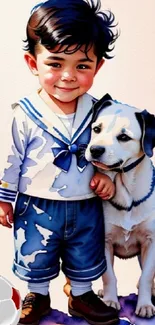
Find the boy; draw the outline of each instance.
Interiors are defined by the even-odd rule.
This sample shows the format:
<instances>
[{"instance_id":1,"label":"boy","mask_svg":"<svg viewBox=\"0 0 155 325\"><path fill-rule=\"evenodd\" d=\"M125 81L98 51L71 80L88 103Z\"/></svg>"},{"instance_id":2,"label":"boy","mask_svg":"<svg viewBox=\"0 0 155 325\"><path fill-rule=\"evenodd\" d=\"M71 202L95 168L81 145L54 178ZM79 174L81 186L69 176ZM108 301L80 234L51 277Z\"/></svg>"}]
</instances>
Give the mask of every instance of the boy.
<instances>
[{"instance_id":1,"label":"boy","mask_svg":"<svg viewBox=\"0 0 155 325\"><path fill-rule=\"evenodd\" d=\"M19 324L39 324L39 318L50 310L49 281L58 276L60 268L60 257L62 261L62 270L71 281L71 295L69 301L69 314L83 317L91 324L114 324L118 319L117 312L111 307L106 306L94 293L91 286L91 281L100 277L106 271L106 264L104 252L104 229L101 200L97 195L104 199L109 199L114 193L114 185L108 177L97 173L93 177L94 167L84 159L84 151L90 138L90 127L92 115L92 105L96 100L86 93L92 85L94 77L104 62L103 57L108 58L110 46L118 36L113 34L112 29L114 18L112 14L108 15L99 11L100 7L100 1L95 5L93 1L75 0L49 0L36 6L32 11L27 26L27 42L25 59L32 73L39 78L40 88L36 93L22 99L14 105L14 116L12 124L12 141L6 167L1 181L0 192L0 221L2 225L11 227L9 223L13 221L13 211L11 203L16 200L14 216L14 224L15 246L16 251L13 269L16 275L28 282L29 292L24 300Z\"/></svg>"}]
</instances>

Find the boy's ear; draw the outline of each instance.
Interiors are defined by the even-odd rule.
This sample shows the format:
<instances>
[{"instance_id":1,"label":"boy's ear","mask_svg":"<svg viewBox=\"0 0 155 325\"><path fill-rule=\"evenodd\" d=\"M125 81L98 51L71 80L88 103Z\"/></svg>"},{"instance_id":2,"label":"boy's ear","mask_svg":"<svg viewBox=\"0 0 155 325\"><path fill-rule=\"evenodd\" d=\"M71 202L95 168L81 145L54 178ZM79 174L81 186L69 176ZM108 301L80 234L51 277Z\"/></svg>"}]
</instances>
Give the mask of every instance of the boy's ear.
<instances>
[{"instance_id":1,"label":"boy's ear","mask_svg":"<svg viewBox=\"0 0 155 325\"><path fill-rule=\"evenodd\" d=\"M26 62L31 72L36 76L38 75L38 72L37 65L35 57L31 54L27 52L24 56Z\"/></svg>"},{"instance_id":2,"label":"boy's ear","mask_svg":"<svg viewBox=\"0 0 155 325\"><path fill-rule=\"evenodd\" d=\"M95 73L96 76L97 73L103 65L105 61L103 58L98 62Z\"/></svg>"}]
</instances>

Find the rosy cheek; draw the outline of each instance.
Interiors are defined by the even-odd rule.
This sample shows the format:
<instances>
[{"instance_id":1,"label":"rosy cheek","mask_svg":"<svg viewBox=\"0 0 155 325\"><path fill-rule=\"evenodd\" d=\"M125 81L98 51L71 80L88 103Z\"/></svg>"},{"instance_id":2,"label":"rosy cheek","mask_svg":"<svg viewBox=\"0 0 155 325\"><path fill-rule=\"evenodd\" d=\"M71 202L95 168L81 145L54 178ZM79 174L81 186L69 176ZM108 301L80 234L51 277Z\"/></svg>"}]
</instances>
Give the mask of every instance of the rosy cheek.
<instances>
[{"instance_id":1,"label":"rosy cheek","mask_svg":"<svg viewBox=\"0 0 155 325\"><path fill-rule=\"evenodd\" d=\"M48 74L44 75L44 83L46 84L50 84L54 83L57 79L56 76L55 76L51 73L46 73Z\"/></svg>"},{"instance_id":2,"label":"rosy cheek","mask_svg":"<svg viewBox=\"0 0 155 325\"><path fill-rule=\"evenodd\" d=\"M81 83L81 87L82 86L86 88L90 88L92 86L93 80L92 78L88 78L82 81L84 82Z\"/></svg>"},{"instance_id":3,"label":"rosy cheek","mask_svg":"<svg viewBox=\"0 0 155 325\"><path fill-rule=\"evenodd\" d=\"M87 74L87 76L83 76L83 78L81 78L81 86L86 87L86 88L91 86L93 82L93 77L95 76L91 74Z\"/></svg>"}]
</instances>

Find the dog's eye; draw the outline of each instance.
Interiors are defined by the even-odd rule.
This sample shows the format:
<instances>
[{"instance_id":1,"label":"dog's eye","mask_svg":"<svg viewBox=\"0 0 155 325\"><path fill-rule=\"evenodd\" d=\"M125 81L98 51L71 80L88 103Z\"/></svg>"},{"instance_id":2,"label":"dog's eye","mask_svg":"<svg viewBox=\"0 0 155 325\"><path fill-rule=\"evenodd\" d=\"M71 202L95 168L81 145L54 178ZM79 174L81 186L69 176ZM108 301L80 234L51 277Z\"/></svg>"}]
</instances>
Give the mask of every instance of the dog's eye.
<instances>
[{"instance_id":1,"label":"dog's eye","mask_svg":"<svg viewBox=\"0 0 155 325\"><path fill-rule=\"evenodd\" d=\"M126 142L130 141L131 139L128 135L124 134L120 134L117 138L119 141Z\"/></svg>"},{"instance_id":2,"label":"dog's eye","mask_svg":"<svg viewBox=\"0 0 155 325\"><path fill-rule=\"evenodd\" d=\"M96 133L100 133L101 131L101 126L95 126L93 129L94 132Z\"/></svg>"}]
</instances>

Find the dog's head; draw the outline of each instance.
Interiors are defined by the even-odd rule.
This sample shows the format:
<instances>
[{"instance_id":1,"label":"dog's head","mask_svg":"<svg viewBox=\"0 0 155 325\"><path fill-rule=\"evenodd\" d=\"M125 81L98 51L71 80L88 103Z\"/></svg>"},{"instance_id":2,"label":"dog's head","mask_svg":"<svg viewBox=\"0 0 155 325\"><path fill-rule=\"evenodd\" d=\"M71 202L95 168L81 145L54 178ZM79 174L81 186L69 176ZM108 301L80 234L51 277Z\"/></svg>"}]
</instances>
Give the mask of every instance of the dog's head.
<instances>
[{"instance_id":1,"label":"dog's head","mask_svg":"<svg viewBox=\"0 0 155 325\"><path fill-rule=\"evenodd\" d=\"M113 169L117 167L123 167L125 163L131 159L139 158L144 153L150 157L153 155L153 149L155 146L155 116L146 111L141 111L136 108L112 100L110 96L104 96L102 99L95 103L94 108L94 116L92 126L91 138L85 153L86 159L93 162L98 167L106 169Z\"/></svg>"}]
</instances>

